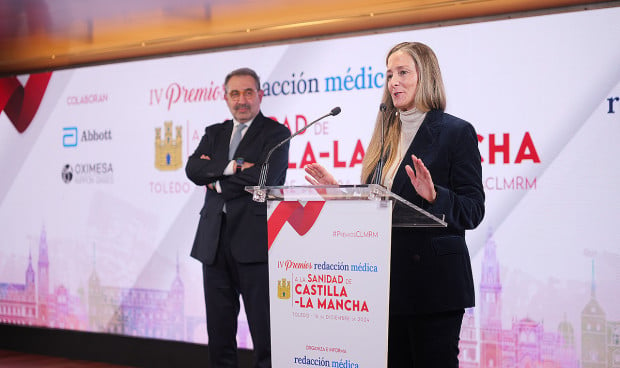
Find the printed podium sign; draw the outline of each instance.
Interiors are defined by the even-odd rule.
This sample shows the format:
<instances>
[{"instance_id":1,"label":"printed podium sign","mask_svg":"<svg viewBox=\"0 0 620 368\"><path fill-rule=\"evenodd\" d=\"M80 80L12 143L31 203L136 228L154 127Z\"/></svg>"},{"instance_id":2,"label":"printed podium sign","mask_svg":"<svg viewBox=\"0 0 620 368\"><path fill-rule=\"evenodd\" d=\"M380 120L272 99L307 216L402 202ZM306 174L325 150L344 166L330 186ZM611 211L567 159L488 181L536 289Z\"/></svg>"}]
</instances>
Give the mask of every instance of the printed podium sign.
<instances>
[{"instance_id":1,"label":"printed podium sign","mask_svg":"<svg viewBox=\"0 0 620 368\"><path fill-rule=\"evenodd\" d=\"M387 366L387 346L391 225L391 201L367 200L332 200L301 202L295 201L268 201L269 255L272 361L274 368L306 366L377 368Z\"/></svg>"}]
</instances>

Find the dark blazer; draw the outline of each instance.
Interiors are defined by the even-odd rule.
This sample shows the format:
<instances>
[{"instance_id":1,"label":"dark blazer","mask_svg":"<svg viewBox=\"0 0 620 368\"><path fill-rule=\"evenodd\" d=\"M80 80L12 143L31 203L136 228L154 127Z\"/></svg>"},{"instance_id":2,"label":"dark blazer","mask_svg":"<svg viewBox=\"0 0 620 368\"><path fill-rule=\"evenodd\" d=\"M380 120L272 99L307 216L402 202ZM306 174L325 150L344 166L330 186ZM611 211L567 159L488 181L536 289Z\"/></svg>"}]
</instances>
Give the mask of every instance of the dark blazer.
<instances>
[{"instance_id":1,"label":"dark blazer","mask_svg":"<svg viewBox=\"0 0 620 368\"><path fill-rule=\"evenodd\" d=\"M255 163L253 167L231 176L224 176L223 172L229 162L228 153L233 124L232 120L209 126L205 129L205 133L194 153L189 157L186 167L186 174L191 181L198 185L206 185L220 180L221 193L210 189L206 190L205 202L200 214L199 224L191 252L191 256L207 264L213 263L218 246L223 207L226 203L227 228L232 231L231 246L233 257L239 262L245 263L254 262L268 262L266 204L252 201L252 194L245 191L245 187L258 185L261 167L270 149L290 136L289 129L259 112L240 142L234 157L243 157L246 162ZM275 150L270 159L266 185L284 185L288 164L288 150L289 146L288 142ZM203 155L208 156L210 160L199 158Z\"/></svg>"},{"instance_id":2,"label":"dark blazer","mask_svg":"<svg viewBox=\"0 0 620 368\"><path fill-rule=\"evenodd\" d=\"M431 110L423 121L400 166L394 179L392 191L433 214L443 214L448 228L394 228L392 236L390 310L392 314L414 314L455 310L474 306L474 289L470 258L465 240L465 230L474 228L483 220L485 196L482 183L481 157L479 153L477 135L472 125L463 120L438 110ZM436 201L432 205L416 194L404 168L406 164L412 166L412 153L422 160L430 172L437 192Z\"/></svg>"}]
</instances>

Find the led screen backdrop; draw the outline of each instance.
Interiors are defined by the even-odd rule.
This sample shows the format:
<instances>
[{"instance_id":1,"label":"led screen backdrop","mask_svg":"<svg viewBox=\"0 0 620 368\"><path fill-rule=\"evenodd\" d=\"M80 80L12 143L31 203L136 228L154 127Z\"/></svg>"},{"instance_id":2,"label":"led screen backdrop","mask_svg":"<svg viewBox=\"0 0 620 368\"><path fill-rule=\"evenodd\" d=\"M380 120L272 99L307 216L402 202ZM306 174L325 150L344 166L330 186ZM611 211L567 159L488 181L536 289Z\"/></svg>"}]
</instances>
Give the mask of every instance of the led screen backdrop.
<instances>
[{"instance_id":1,"label":"led screen backdrop","mask_svg":"<svg viewBox=\"0 0 620 368\"><path fill-rule=\"evenodd\" d=\"M484 223L467 235L476 279L477 306L466 313L461 340L462 367L520 366L570 367L620 364L620 237L617 226L618 212L620 112L620 8L606 9L356 37L154 59L0 79L0 229L0 322L207 343L200 263L188 257L205 191L186 180L183 168L207 126L230 117L223 98L223 77L232 69L247 65L258 71L265 94L261 110L294 131L339 105L343 113L326 119L292 140L287 185L304 185L302 165L317 161L331 169L344 185L358 183L362 157L369 140L385 78L385 55L391 46L405 40L425 42L437 52L447 89L449 112L473 123L479 135L487 209ZM239 341L241 347L252 348L244 314L240 316ZM299 351L299 356L313 357L314 351Z\"/></svg>"}]
</instances>

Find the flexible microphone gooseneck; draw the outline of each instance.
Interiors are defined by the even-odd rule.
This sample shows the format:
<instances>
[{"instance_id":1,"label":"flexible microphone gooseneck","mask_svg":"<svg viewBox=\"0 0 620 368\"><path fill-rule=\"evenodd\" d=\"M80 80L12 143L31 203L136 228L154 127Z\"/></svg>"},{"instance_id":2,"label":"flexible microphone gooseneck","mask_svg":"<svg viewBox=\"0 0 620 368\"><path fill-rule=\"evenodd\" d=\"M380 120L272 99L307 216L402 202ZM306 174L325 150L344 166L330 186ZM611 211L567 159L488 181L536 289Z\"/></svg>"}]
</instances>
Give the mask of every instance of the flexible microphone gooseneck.
<instances>
[{"instance_id":1,"label":"flexible microphone gooseneck","mask_svg":"<svg viewBox=\"0 0 620 368\"><path fill-rule=\"evenodd\" d=\"M380 111L382 112L381 123L381 139L380 144L381 142L380 156L375 170L373 184L381 184L382 173L384 166L384 152L385 136L384 138L385 132L385 118L387 107L385 103L380 103Z\"/></svg>"},{"instance_id":2,"label":"flexible microphone gooseneck","mask_svg":"<svg viewBox=\"0 0 620 368\"><path fill-rule=\"evenodd\" d=\"M334 116L338 115L341 111L341 107L334 107L330 112L307 124L302 128L272 148L268 153L262 166L259 181L259 186L262 190L265 186L269 164L269 160L273 152L278 148L284 144L289 141L294 137L303 132L317 122L328 116Z\"/></svg>"}]
</instances>

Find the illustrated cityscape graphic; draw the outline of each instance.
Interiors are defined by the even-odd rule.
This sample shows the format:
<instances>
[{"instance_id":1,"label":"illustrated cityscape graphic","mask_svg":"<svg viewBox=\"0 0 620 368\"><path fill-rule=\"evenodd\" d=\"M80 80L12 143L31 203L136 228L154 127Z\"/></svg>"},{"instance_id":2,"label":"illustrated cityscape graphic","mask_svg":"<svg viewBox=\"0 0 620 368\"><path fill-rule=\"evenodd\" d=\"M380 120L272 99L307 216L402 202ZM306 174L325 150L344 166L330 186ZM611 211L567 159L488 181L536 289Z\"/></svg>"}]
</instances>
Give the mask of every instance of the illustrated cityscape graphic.
<instances>
[{"instance_id":1,"label":"illustrated cityscape graphic","mask_svg":"<svg viewBox=\"0 0 620 368\"><path fill-rule=\"evenodd\" d=\"M473 308L466 311L461 331L459 349L460 368L569 368L620 367L620 321L607 321L605 312L596 299L594 279L594 264L592 268L592 282L590 299L583 308L581 314L581 347L580 352L575 342L575 328L565 319L557 327L555 331L545 331L542 322L526 318L513 318L511 327L502 326L502 285L500 279L500 265L496 256L496 245L491 233L485 243L477 305L480 320L477 328Z\"/></svg>"},{"instance_id":2,"label":"illustrated cityscape graphic","mask_svg":"<svg viewBox=\"0 0 620 368\"><path fill-rule=\"evenodd\" d=\"M186 316L185 311L185 292L177 261L175 276L167 290L105 286L94 265L88 281L88 290L71 293L63 284L51 289L47 238L45 228L39 234L37 272L34 271L32 253L28 258L25 274L25 283L0 283L0 323L28 326L36 326L116 334L202 343L196 329L206 329L204 317ZM496 256L496 243L490 234L485 244L482 264L477 307L466 310L462 326L459 357L461 368L569 368L620 367L620 321L607 321L604 308L597 302L594 278L594 263L590 298L582 308L580 330L576 330L565 318L554 331L546 331L542 322L526 318L513 317L511 326L502 326L502 285L500 279L500 265ZM239 323L238 346L252 348L247 323ZM576 345L575 333L581 333L581 349ZM475 323L477 310L479 323Z\"/></svg>"}]
</instances>

